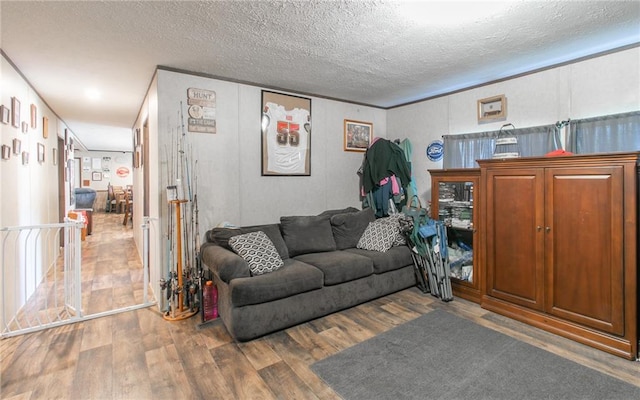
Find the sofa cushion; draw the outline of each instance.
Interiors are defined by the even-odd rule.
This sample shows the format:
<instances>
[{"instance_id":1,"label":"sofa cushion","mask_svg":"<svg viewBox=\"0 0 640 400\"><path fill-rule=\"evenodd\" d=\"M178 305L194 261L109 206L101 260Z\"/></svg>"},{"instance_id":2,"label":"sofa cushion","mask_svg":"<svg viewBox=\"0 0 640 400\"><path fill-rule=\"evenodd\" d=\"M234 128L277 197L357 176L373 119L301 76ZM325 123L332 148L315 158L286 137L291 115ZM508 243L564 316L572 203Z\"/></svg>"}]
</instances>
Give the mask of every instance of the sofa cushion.
<instances>
[{"instance_id":1,"label":"sofa cushion","mask_svg":"<svg viewBox=\"0 0 640 400\"><path fill-rule=\"evenodd\" d=\"M257 231L235 236L229 239L229 244L237 254L247 261L252 275L255 276L272 272L283 266L283 261L269 237L262 231Z\"/></svg>"},{"instance_id":2,"label":"sofa cushion","mask_svg":"<svg viewBox=\"0 0 640 400\"><path fill-rule=\"evenodd\" d=\"M331 217L330 221L337 250L341 250L349 248L355 248L357 244L367 227L369 223L375 221L375 211L371 208L366 208L360 211L336 214Z\"/></svg>"},{"instance_id":3,"label":"sofa cushion","mask_svg":"<svg viewBox=\"0 0 640 400\"><path fill-rule=\"evenodd\" d=\"M229 284L232 304L237 307L263 303L284 298L300 293L322 288L323 284L323 275L320 270L312 266L293 259L284 260L284 266L271 273L252 277L238 278L232 280Z\"/></svg>"},{"instance_id":4,"label":"sofa cushion","mask_svg":"<svg viewBox=\"0 0 640 400\"><path fill-rule=\"evenodd\" d=\"M251 277L251 272L247 262L231 249L228 249L211 242L205 242L201 248L201 258L203 267L216 274L220 280L228 283L233 279L243 277Z\"/></svg>"},{"instance_id":5,"label":"sofa cushion","mask_svg":"<svg viewBox=\"0 0 640 400\"><path fill-rule=\"evenodd\" d=\"M350 213L359 211L357 208L353 207L347 207L343 209L336 209L326 210L319 214L318 216L327 216L330 218L334 215L339 214Z\"/></svg>"},{"instance_id":6,"label":"sofa cushion","mask_svg":"<svg viewBox=\"0 0 640 400\"><path fill-rule=\"evenodd\" d=\"M280 218L280 227L284 241L288 249L289 257L294 257L301 254L332 251L336 250L336 244L334 240L329 219L329 216L285 216Z\"/></svg>"},{"instance_id":7,"label":"sofa cushion","mask_svg":"<svg viewBox=\"0 0 640 400\"><path fill-rule=\"evenodd\" d=\"M212 242L217 244L230 250L234 250L229 245L229 239L234 236L257 231L263 231L270 239L276 248L281 258L285 259L289 257L288 250L283 238L278 224L267 224L263 225L259 225L236 228L213 228L206 233L206 238L207 242Z\"/></svg>"},{"instance_id":8,"label":"sofa cushion","mask_svg":"<svg viewBox=\"0 0 640 400\"><path fill-rule=\"evenodd\" d=\"M412 265L413 261L410 249L406 246L391 247L388 251L384 252L373 251L354 248L345 250L344 252L348 252L366 257L372 260L374 273L379 274L402 268L408 265Z\"/></svg>"},{"instance_id":9,"label":"sofa cushion","mask_svg":"<svg viewBox=\"0 0 640 400\"><path fill-rule=\"evenodd\" d=\"M374 272L372 259L359 255L342 251L332 251L334 252L310 253L297 256L296 259L314 266L323 272L324 276L324 284L327 286L334 285L350 281L371 275Z\"/></svg>"},{"instance_id":10,"label":"sofa cushion","mask_svg":"<svg viewBox=\"0 0 640 400\"><path fill-rule=\"evenodd\" d=\"M391 248L397 236L397 232L393 225L383 221L375 221L369 223L362 236L358 242L356 247L360 249L377 251L381 252L385 252Z\"/></svg>"}]
</instances>

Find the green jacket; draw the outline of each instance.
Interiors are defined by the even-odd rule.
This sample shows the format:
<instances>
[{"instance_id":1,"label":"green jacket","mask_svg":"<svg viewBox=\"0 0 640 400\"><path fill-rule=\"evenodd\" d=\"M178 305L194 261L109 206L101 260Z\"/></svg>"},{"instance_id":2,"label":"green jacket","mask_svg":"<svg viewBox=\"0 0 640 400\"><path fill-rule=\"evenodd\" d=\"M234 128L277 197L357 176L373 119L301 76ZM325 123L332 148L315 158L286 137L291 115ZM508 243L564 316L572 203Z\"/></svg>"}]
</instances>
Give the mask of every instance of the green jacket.
<instances>
[{"instance_id":1,"label":"green jacket","mask_svg":"<svg viewBox=\"0 0 640 400\"><path fill-rule=\"evenodd\" d=\"M396 144L386 139L378 138L365 153L365 158L363 172L363 185L365 193L369 193L382 179L394 175L401 180L403 186L407 185L411 180L411 172L403 150Z\"/></svg>"}]
</instances>

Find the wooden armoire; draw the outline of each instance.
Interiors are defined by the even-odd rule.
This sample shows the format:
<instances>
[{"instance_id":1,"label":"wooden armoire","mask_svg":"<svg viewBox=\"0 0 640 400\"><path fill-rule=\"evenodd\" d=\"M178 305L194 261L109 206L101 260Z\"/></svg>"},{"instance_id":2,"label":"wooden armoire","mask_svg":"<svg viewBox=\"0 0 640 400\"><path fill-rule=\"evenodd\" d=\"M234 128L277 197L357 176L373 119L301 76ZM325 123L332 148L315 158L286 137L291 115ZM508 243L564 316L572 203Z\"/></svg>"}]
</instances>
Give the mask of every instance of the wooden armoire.
<instances>
[{"instance_id":1,"label":"wooden armoire","mask_svg":"<svg viewBox=\"0 0 640 400\"><path fill-rule=\"evenodd\" d=\"M554 157L479 160L481 196L480 228L483 246L482 268L484 275L481 306L490 310L631 360L638 358L638 226L638 164L640 152Z\"/></svg>"}]
</instances>

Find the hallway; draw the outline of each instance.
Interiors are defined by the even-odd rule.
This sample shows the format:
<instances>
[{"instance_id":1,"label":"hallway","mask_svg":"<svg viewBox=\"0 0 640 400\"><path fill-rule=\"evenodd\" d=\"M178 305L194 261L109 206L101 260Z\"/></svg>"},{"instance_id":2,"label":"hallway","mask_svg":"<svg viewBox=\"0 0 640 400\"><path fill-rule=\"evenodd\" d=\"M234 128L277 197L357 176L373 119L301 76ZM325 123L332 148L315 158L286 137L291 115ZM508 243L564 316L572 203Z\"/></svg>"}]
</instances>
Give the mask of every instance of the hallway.
<instances>
[{"instance_id":1,"label":"hallway","mask_svg":"<svg viewBox=\"0 0 640 400\"><path fill-rule=\"evenodd\" d=\"M82 244L82 298L83 310L85 314L94 314L143 303L143 269L133 239L133 230L130 223L124 227L122 223L124 214L97 212L93 214L93 231Z\"/></svg>"}]
</instances>

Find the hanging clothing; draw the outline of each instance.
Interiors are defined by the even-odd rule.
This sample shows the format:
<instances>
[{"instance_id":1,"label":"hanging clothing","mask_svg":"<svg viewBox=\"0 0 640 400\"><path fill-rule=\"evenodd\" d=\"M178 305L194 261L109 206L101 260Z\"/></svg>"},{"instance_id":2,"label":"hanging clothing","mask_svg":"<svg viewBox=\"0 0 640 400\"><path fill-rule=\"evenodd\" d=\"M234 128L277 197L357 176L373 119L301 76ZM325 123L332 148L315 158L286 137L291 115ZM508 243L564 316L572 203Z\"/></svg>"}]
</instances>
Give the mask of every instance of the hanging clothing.
<instances>
[{"instance_id":1,"label":"hanging clothing","mask_svg":"<svg viewBox=\"0 0 640 400\"><path fill-rule=\"evenodd\" d=\"M412 142L408 139L404 139L399 145L401 149L403 149L406 161L407 161L411 175L411 179L408 183L406 189L406 195L405 199L411 199L414 195L418 195L417 187L414 178L413 180L412 157Z\"/></svg>"},{"instance_id":2,"label":"hanging clothing","mask_svg":"<svg viewBox=\"0 0 640 400\"><path fill-rule=\"evenodd\" d=\"M363 168L363 186L365 194L372 191L379 183L382 179L394 175L399 178L403 185L410 183L411 172L406 160L403 150L396 144L386 139L378 138L369 148L365 154L365 158Z\"/></svg>"},{"instance_id":3,"label":"hanging clothing","mask_svg":"<svg viewBox=\"0 0 640 400\"><path fill-rule=\"evenodd\" d=\"M390 179L387 179L387 181L384 185L375 187L372 192L374 201L374 206L375 214L376 218L380 218L388 216L389 200L392 196L392 184Z\"/></svg>"}]
</instances>

